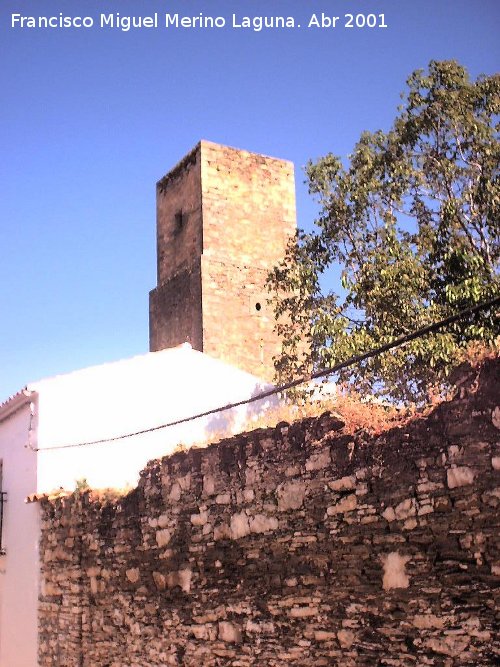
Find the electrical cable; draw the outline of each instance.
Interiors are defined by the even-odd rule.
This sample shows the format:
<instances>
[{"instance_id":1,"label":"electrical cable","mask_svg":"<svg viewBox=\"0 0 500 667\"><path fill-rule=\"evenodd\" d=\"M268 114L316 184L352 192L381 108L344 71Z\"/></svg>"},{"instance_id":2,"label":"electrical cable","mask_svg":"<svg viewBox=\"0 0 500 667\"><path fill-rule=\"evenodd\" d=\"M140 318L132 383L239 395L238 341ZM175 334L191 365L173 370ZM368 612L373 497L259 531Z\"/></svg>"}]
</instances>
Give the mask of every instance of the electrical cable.
<instances>
[{"instance_id":1,"label":"electrical cable","mask_svg":"<svg viewBox=\"0 0 500 667\"><path fill-rule=\"evenodd\" d=\"M289 390L300 385L329 375L395 348L400 347L411 341L427 334L432 333L465 317L486 309L500 305L500 295L490 300L461 311L455 314L410 333L399 337L390 342L366 352L354 356L329 368L321 370L262 392L251 397L193 415L175 420L167 423L125 434L91 441L40 448L31 448L35 451L45 451L74 448L117 441L156 431L191 421L255 402Z\"/></svg>"}]
</instances>

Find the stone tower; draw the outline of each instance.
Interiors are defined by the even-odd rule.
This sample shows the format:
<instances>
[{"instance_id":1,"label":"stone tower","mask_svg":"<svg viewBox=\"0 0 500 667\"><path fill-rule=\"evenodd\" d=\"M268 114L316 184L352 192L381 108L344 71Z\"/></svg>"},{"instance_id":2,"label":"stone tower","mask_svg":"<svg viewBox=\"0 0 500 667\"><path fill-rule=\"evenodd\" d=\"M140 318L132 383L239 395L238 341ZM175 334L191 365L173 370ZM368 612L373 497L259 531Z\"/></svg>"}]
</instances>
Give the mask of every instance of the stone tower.
<instances>
[{"instance_id":1,"label":"stone tower","mask_svg":"<svg viewBox=\"0 0 500 667\"><path fill-rule=\"evenodd\" d=\"M264 285L268 271L282 259L289 238L295 234L296 224L293 163L208 142L202 141L157 184L157 286L150 294L150 351L156 351L188 341L196 349L268 380L273 378L273 356L279 352L279 342L275 333L273 311L267 306Z\"/></svg>"}]
</instances>

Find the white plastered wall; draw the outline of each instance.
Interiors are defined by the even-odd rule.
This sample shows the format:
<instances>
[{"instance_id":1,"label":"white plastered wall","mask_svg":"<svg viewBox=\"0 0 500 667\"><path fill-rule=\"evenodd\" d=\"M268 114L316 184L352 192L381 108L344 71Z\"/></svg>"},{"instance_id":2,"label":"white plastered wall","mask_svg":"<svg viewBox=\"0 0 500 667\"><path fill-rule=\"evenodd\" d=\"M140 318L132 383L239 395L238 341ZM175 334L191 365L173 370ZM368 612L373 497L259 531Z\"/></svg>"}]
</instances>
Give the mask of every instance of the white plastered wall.
<instances>
[{"instance_id":1,"label":"white plastered wall","mask_svg":"<svg viewBox=\"0 0 500 667\"><path fill-rule=\"evenodd\" d=\"M76 481L85 479L92 488L136 486L139 472L149 460L169 454L180 444L189 445L217 435L227 435L240 431L252 416L263 412L273 401L265 400L175 426L101 444L51 449L143 430L248 398L262 390L262 383L253 376L183 345L179 347L152 353L117 362L89 368L29 385L39 395L37 440L39 445L37 492L44 493L59 488L74 490Z\"/></svg>"},{"instance_id":2,"label":"white plastered wall","mask_svg":"<svg viewBox=\"0 0 500 667\"><path fill-rule=\"evenodd\" d=\"M0 456L3 466L2 486L7 495L4 511L4 519L2 541L6 553L0 557L0 667L35 667L37 663L37 609L39 578L38 544L39 536L39 509L37 505L25 503L25 499L36 487L36 455L27 448L30 419L30 402L28 398L16 411L0 422Z\"/></svg>"}]
</instances>

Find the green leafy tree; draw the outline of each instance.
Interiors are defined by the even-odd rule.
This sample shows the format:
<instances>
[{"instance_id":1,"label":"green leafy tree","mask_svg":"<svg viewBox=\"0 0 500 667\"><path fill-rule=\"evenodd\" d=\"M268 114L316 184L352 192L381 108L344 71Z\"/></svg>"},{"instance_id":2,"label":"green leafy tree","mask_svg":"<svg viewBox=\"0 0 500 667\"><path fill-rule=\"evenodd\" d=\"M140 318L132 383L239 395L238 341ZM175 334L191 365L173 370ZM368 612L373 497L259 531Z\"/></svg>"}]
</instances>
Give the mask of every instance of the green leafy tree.
<instances>
[{"instance_id":1,"label":"green leafy tree","mask_svg":"<svg viewBox=\"0 0 500 667\"><path fill-rule=\"evenodd\" d=\"M275 362L279 380L284 381L318 367L327 367L354 355L368 350L498 294L500 254L499 214L500 210L500 146L499 142L500 76L482 76L472 82L464 68L454 61L430 62L427 73L419 69L410 76L399 112L389 132L363 133L347 165L331 153L306 167L310 192L318 199L321 212L314 233L299 232L297 241L290 245L285 261L272 272L268 281L276 305L277 329L283 340L282 354ZM441 383L470 340L492 341L498 334L498 318L493 309L457 323L446 330L415 340L401 349L387 353L344 372L342 380L354 383L359 391L376 392L405 400L421 400L429 386ZM324 287L329 268L340 264L342 290L328 292Z\"/></svg>"}]
</instances>

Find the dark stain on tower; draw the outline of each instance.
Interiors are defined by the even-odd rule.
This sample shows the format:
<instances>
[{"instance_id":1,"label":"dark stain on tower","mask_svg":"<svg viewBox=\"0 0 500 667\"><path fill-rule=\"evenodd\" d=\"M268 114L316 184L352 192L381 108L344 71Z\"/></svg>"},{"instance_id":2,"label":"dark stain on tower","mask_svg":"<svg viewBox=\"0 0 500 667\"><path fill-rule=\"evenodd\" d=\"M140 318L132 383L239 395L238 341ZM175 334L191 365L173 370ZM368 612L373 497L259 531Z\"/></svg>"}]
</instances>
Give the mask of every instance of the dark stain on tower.
<instances>
[{"instance_id":1,"label":"dark stain on tower","mask_svg":"<svg viewBox=\"0 0 500 667\"><path fill-rule=\"evenodd\" d=\"M296 233L294 172L290 162L202 141L176 167L157 183L157 286L150 294L150 351L156 351L189 341L194 348L268 380L273 378L273 357L279 352L279 340L274 331L274 318L264 286L268 271L283 258L288 240Z\"/></svg>"}]
</instances>

